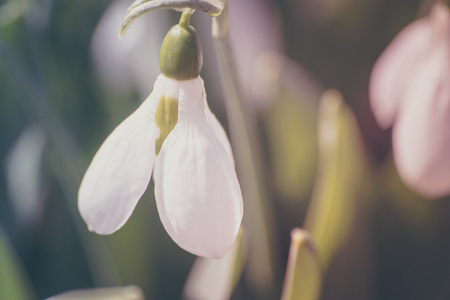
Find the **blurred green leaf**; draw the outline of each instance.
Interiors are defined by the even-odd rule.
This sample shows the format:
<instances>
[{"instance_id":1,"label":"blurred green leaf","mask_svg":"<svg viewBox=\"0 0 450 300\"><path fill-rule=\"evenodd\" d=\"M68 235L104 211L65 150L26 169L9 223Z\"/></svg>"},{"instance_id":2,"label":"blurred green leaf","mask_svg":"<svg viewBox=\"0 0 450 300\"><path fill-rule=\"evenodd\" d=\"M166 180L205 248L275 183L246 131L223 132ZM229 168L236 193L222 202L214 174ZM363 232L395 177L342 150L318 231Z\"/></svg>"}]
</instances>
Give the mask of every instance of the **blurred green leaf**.
<instances>
[{"instance_id":1,"label":"blurred green leaf","mask_svg":"<svg viewBox=\"0 0 450 300\"><path fill-rule=\"evenodd\" d=\"M15 144L9 152L6 161L7 190L10 197L10 201L13 208L21 225L25 225L29 228L35 226L41 221L44 204L44 200L42 196L43 185L42 170L42 159L46 142L46 134L39 125L34 125L28 127L23 131Z\"/></svg>"},{"instance_id":2,"label":"blurred green leaf","mask_svg":"<svg viewBox=\"0 0 450 300\"><path fill-rule=\"evenodd\" d=\"M317 155L316 118L316 113L309 107L300 101L296 95L286 92L280 94L278 99L267 114L267 122L268 136L271 146L270 150L274 172L274 177L277 188L283 196L289 199L298 199L307 195L310 191L313 184Z\"/></svg>"},{"instance_id":3,"label":"blurred green leaf","mask_svg":"<svg viewBox=\"0 0 450 300\"><path fill-rule=\"evenodd\" d=\"M436 217L437 207L428 203L423 197L414 192L404 184L397 171L392 156L390 156L385 162L376 175L376 180L378 192L383 198L388 199L389 203L396 211L400 221L402 221L410 230L416 234L421 234L425 235L436 228L440 218Z\"/></svg>"},{"instance_id":4,"label":"blurred green leaf","mask_svg":"<svg viewBox=\"0 0 450 300\"><path fill-rule=\"evenodd\" d=\"M318 126L319 136L319 153L318 172L312 199L305 222L305 229L309 231L317 247L322 268L325 270L335 252L348 236L354 217L357 192L362 182L365 165L360 135L355 116L344 102L340 93L334 89L325 92L322 98L319 114L319 122Z\"/></svg>"},{"instance_id":5,"label":"blurred green leaf","mask_svg":"<svg viewBox=\"0 0 450 300\"><path fill-rule=\"evenodd\" d=\"M308 198L313 186L317 156L317 117L318 109L317 104L322 92L322 88L313 78L294 61L286 56L275 52L267 52L258 57L253 84L254 98L269 107L263 111L263 116L266 123L267 137L276 187L278 192L282 195L282 199L296 200Z\"/></svg>"},{"instance_id":6,"label":"blurred green leaf","mask_svg":"<svg viewBox=\"0 0 450 300\"><path fill-rule=\"evenodd\" d=\"M77 290L71 291L54 296L47 299L48 300L145 300L144 296L140 288L136 286L126 286L124 287L110 287L106 288L84 289Z\"/></svg>"},{"instance_id":7,"label":"blurred green leaf","mask_svg":"<svg viewBox=\"0 0 450 300\"><path fill-rule=\"evenodd\" d=\"M185 298L191 300L206 300L210 299L221 300L225 300L229 299L239 280L242 274L243 267L245 263L246 252L244 248L243 231L241 227L235 244L225 256L221 259L209 259L200 257L195 261L185 286L184 293Z\"/></svg>"},{"instance_id":8,"label":"blurred green leaf","mask_svg":"<svg viewBox=\"0 0 450 300\"><path fill-rule=\"evenodd\" d=\"M163 244L158 240L158 236L160 227L153 223L160 222L156 210L153 189L149 188L140 201L132 216L127 222L123 228L115 233L106 237L111 250L112 256L115 262L123 284L134 284L140 286L147 297L151 299L156 289L155 276L158 275L156 270L158 267L157 260L158 248L162 248Z\"/></svg>"},{"instance_id":9,"label":"blurred green leaf","mask_svg":"<svg viewBox=\"0 0 450 300\"><path fill-rule=\"evenodd\" d=\"M322 281L320 267L316 251L308 232L299 228L294 228L291 233L291 243L283 291L281 300L313 300L320 299Z\"/></svg>"},{"instance_id":10,"label":"blurred green leaf","mask_svg":"<svg viewBox=\"0 0 450 300\"><path fill-rule=\"evenodd\" d=\"M25 0L11 0L1 5L0 6L0 27L6 26L7 25L13 22L24 14L28 8L29 4L29 1Z\"/></svg>"},{"instance_id":11,"label":"blurred green leaf","mask_svg":"<svg viewBox=\"0 0 450 300\"><path fill-rule=\"evenodd\" d=\"M33 295L25 273L4 232L0 228L0 299L5 299L24 300L35 299Z\"/></svg>"}]
</instances>

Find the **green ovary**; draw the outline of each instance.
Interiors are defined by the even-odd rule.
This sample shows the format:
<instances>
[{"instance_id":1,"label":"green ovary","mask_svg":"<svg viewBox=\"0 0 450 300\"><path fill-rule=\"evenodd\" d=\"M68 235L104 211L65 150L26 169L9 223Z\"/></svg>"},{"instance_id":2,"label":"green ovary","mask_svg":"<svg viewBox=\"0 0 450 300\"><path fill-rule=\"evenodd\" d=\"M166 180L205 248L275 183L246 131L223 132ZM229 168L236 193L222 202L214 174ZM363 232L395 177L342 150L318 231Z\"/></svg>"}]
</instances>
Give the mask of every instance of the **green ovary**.
<instances>
[{"instance_id":1,"label":"green ovary","mask_svg":"<svg viewBox=\"0 0 450 300\"><path fill-rule=\"evenodd\" d=\"M160 131L160 135L155 141L155 154L158 155L162 147L164 141L175 126L178 120L178 99L162 96L159 101L159 103L155 115L155 124L159 127Z\"/></svg>"}]
</instances>

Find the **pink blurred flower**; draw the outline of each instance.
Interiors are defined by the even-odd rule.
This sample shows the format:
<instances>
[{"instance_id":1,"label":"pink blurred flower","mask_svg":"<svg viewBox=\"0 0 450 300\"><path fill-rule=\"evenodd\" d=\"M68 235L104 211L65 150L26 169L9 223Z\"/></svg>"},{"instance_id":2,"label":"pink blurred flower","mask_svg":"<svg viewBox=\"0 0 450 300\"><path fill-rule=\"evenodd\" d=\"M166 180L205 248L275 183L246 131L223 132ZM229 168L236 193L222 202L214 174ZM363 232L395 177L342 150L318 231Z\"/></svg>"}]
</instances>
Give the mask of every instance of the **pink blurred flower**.
<instances>
[{"instance_id":1,"label":"pink blurred flower","mask_svg":"<svg viewBox=\"0 0 450 300\"><path fill-rule=\"evenodd\" d=\"M450 12L448 7L438 1L432 8L429 15L410 24L400 32L382 54L376 63L372 71L370 85L370 96L371 106L377 121L382 128L393 126L393 150L395 163L400 176L409 187L428 197L438 197L450 194Z\"/></svg>"}]
</instances>

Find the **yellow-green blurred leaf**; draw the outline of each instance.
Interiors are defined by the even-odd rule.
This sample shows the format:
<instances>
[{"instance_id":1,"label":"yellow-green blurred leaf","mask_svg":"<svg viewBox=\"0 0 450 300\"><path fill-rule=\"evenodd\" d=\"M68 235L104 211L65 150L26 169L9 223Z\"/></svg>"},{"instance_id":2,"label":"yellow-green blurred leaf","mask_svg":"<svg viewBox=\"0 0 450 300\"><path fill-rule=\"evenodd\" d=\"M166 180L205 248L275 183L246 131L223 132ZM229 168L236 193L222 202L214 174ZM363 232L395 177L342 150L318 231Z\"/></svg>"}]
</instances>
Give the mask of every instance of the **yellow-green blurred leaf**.
<instances>
[{"instance_id":1,"label":"yellow-green blurred leaf","mask_svg":"<svg viewBox=\"0 0 450 300\"><path fill-rule=\"evenodd\" d=\"M410 231L416 234L427 234L436 226L439 220L436 215L438 207L431 205L421 196L414 192L404 184L396 170L392 156L386 160L383 166L376 175L378 184L377 188L383 199L387 199L392 206L396 211L400 221L401 221L408 227Z\"/></svg>"},{"instance_id":2,"label":"yellow-green blurred leaf","mask_svg":"<svg viewBox=\"0 0 450 300\"><path fill-rule=\"evenodd\" d=\"M241 227L235 244L229 252L221 259L211 259L199 257L194 263L184 289L184 295L187 300L207 300L211 299L220 300L225 300L229 299L241 276L245 262L246 252L244 248L243 231Z\"/></svg>"},{"instance_id":3,"label":"yellow-green blurred leaf","mask_svg":"<svg viewBox=\"0 0 450 300\"><path fill-rule=\"evenodd\" d=\"M315 81L293 61L286 57L272 53L268 53L258 59L260 66L256 77L258 98L271 97L273 102L265 114L266 126L275 183L278 191L285 199L296 200L309 195L313 185L316 166L317 152L317 107L316 103L320 97L321 89Z\"/></svg>"},{"instance_id":4,"label":"yellow-green blurred leaf","mask_svg":"<svg viewBox=\"0 0 450 300\"><path fill-rule=\"evenodd\" d=\"M157 249L162 247L161 243L158 239L158 230L163 230L160 225L155 203L153 189L149 188L139 202L132 216L127 222L123 228L114 234L106 237L110 246L111 252L119 273L122 284L133 284L141 287L148 298L152 299L152 293L156 290L155 277L157 274L157 257L158 253Z\"/></svg>"},{"instance_id":5,"label":"yellow-green blurred leaf","mask_svg":"<svg viewBox=\"0 0 450 300\"><path fill-rule=\"evenodd\" d=\"M32 294L30 287L24 272L6 236L0 228L0 299L5 299L24 300L35 299Z\"/></svg>"},{"instance_id":6,"label":"yellow-green blurred leaf","mask_svg":"<svg viewBox=\"0 0 450 300\"><path fill-rule=\"evenodd\" d=\"M105 288L83 289L66 292L49 298L46 300L145 300L144 296L140 288L136 286L126 286L124 287L111 287Z\"/></svg>"},{"instance_id":7,"label":"yellow-green blurred leaf","mask_svg":"<svg viewBox=\"0 0 450 300\"><path fill-rule=\"evenodd\" d=\"M281 300L315 300L320 298L322 281L320 267L316 251L308 232L299 228L295 228L291 233L291 243L283 291Z\"/></svg>"},{"instance_id":8,"label":"yellow-green blurred leaf","mask_svg":"<svg viewBox=\"0 0 450 300\"><path fill-rule=\"evenodd\" d=\"M25 0L11 0L1 5L0 6L0 27L2 27L8 25L24 15L29 6L29 1Z\"/></svg>"},{"instance_id":9,"label":"yellow-green blurred leaf","mask_svg":"<svg viewBox=\"0 0 450 300\"><path fill-rule=\"evenodd\" d=\"M319 112L319 122L318 126L319 136L319 153L318 172L312 199L305 222L305 229L309 231L317 247L322 268L326 269L334 253L345 240L351 228L354 217L357 192L362 182L365 165L360 134L355 116L344 102L340 93L334 89L324 92Z\"/></svg>"},{"instance_id":10,"label":"yellow-green blurred leaf","mask_svg":"<svg viewBox=\"0 0 450 300\"><path fill-rule=\"evenodd\" d=\"M297 199L310 192L313 183L316 164L317 142L316 134L315 115L311 111L304 107L290 95L280 95L280 96L267 118L268 126L268 132L271 145L271 155L273 164L275 183L279 192L289 199Z\"/></svg>"}]
</instances>

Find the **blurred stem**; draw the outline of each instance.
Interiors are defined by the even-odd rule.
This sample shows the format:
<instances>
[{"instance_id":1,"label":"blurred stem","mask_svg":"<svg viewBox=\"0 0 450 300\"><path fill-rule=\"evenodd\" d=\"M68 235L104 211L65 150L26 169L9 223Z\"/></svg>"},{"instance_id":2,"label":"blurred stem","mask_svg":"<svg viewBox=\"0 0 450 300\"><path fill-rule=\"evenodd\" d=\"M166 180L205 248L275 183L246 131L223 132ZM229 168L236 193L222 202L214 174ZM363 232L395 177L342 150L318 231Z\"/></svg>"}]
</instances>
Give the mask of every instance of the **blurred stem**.
<instances>
[{"instance_id":1,"label":"blurred stem","mask_svg":"<svg viewBox=\"0 0 450 300\"><path fill-rule=\"evenodd\" d=\"M234 60L234 55L228 34L227 5L222 14L214 19L212 33L214 40L223 87L225 94L228 123L235 157L237 162L236 166L242 191L245 206L244 215L244 224L248 231L248 236L250 241L249 250L248 266L251 283L263 292L273 289L278 272L276 268L279 265L275 248L278 244L270 233L276 230L270 213L268 194L264 180L264 175L262 155L260 151L262 149L256 128L256 117L252 111L248 109L243 99L237 71Z\"/></svg>"},{"instance_id":2,"label":"blurred stem","mask_svg":"<svg viewBox=\"0 0 450 300\"><path fill-rule=\"evenodd\" d=\"M47 134L52 142L59 160L52 165L55 177L60 183L72 221L80 239L81 245L88 263L93 280L95 285L119 285L121 281L117 270L108 246L104 239L97 238L92 234L88 233L79 215L76 203L77 190L73 187L73 183L81 180L82 172L79 168L81 160L75 144L71 139L55 111L46 103L45 91L41 87L34 79L27 75L32 72L27 72L24 66L13 56L4 43L0 39L0 59L10 71L10 78L14 80L20 86L21 92L25 94L24 96L20 95L16 97L25 111L40 124Z\"/></svg>"}]
</instances>

